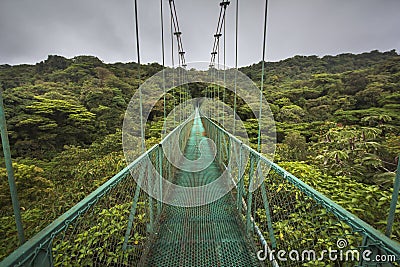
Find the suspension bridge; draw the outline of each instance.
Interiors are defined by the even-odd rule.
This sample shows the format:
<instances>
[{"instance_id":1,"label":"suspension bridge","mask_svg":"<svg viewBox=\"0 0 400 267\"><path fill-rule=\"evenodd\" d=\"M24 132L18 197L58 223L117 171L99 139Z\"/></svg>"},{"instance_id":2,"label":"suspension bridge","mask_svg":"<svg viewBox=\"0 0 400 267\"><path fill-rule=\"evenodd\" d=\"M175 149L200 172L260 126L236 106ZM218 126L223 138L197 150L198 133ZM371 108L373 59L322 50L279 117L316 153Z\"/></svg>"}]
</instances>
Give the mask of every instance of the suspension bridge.
<instances>
[{"instance_id":1,"label":"suspension bridge","mask_svg":"<svg viewBox=\"0 0 400 267\"><path fill-rule=\"evenodd\" d=\"M229 107L223 104L227 93L222 89L230 84L233 88L233 115L237 108L237 96L244 95L245 87L237 74L238 34L237 30L239 6L236 0L236 65L234 70L226 70L225 65L225 14L231 2L224 0L219 4L220 11L208 70L192 75L186 69L185 53L174 0L169 0L171 39L172 44L176 41L176 51L172 45L172 60L177 52L178 65L167 68L159 74L158 85L164 105L164 136L160 142L147 150L144 142L146 111L146 97L154 92L154 86L147 92L145 87L138 87L138 97L129 114L137 118L137 123L129 118L123 123L129 130L124 142L131 142L130 136L136 134L142 138L137 145L141 155L127 156L128 166L122 170L32 238L25 242L2 262L0 266L400 266L400 245L314 189L275 163L268 153L263 153L262 140L272 136L263 135L263 129L272 127L268 117L263 116L262 93L264 81L264 66L262 64L261 88L257 88L257 96L248 98L247 104L252 109L257 108L258 132L255 148L245 142L243 133L237 126L240 120L235 116L227 116ZM191 76L196 76L197 81L210 81L214 84L201 99L190 100L187 92L192 81ZM174 105L182 107L170 116L166 115L166 92L176 86L184 88ZM136 43L138 64L140 69L140 54L138 8L135 0ZM265 56L268 1L266 0L262 52L262 61L264 65ZM165 65L163 0L161 3L162 61ZM323 257L318 252L336 250L335 257ZM394 216L397 200L395 196L390 215ZM223 69L220 63L221 45L223 49ZM389 231L394 218L388 219ZM19 227L21 240L24 232ZM222 105L212 99L221 99ZM18 226L20 219L17 212L16 217ZM132 151L125 149L125 156ZM346 249L341 254L337 249ZM14 205L18 204L15 197Z\"/></svg>"}]
</instances>

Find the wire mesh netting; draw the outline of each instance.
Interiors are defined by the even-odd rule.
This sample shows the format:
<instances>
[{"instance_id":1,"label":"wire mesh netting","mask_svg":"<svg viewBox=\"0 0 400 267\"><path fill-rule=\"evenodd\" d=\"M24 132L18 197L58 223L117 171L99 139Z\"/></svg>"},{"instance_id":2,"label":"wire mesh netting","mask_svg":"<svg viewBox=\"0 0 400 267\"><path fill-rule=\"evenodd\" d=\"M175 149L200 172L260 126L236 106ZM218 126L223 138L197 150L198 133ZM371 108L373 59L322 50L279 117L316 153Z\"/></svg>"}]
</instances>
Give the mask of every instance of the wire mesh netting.
<instances>
[{"instance_id":1,"label":"wire mesh netting","mask_svg":"<svg viewBox=\"0 0 400 267\"><path fill-rule=\"evenodd\" d=\"M246 145L207 118L200 119L197 115L191 117L173 131L159 144L153 147L22 246L1 263L7 266L246 266L399 266L400 246L300 180ZM202 157L209 165L203 169L197 169ZM193 164L187 163L183 166L172 164L183 160L183 156ZM199 191L186 191L179 188L200 188ZM170 183L163 184L160 174ZM212 184L210 191L201 189ZM214 199L201 205L206 198ZM206 141L209 137L215 145ZM178 153L184 148L184 155Z\"/></svg>"},{"instance_id":2,"label":"wire mesh netting","mask_svg":"<svg viewBox=\"0 0 400 267\"><path fill-rule=\"evenodd\" d=\"M159 171L164 172L167 179L174 177L176 169L168 165L162 156L161 145L155 145L149 150L67 212L14 252L2 263L6 266L128 266L137 265L142 255L149 237L153 231L154 225L161 211L161 202L153 198L168 189L159 190L160 178ZM184 147L190 133L192 122L189 120L172 131L169 138L179 135L179 147L173 149L170 153L174 154L174 150Z\"/></svg>"},{"instance_id":3,"label":"wire mesh netting","mask_svg":"<svg viewBox=\"0 0 400 267\"><path fill-rule=\"evenodd\" d=\"M102 197L94 200L94 203L80 213L76 219L66 224L66 228L58 235L54 239L52 243L53 262L55 266L100 266L109 265L128 266L133 262L137 262L142 253L148 232L147 228L150 222L150 214L155 213L156 203L141 190L135 204L136 206L135 218L132 224L131 232L126 240L125 239L130 213L133 207L135 192L137 188L134 178L128 173L125 178ZM133 175L148 175L145 161L134 170L131 171ZM127 242L126 247L124 250L124 242ZM153 201L153 205L148 204Z\"/></svg>"},{"instance_id":4,"label":"wire mesh netting","mask_svg":"<svg viewBox=\"0 0 400 267\"><path fill-rule=\"evenodd\" d=\"M221 141L222 147L218 153L219 164L228 169L235 187L232 191L236 198L236 205L246 229L246 235L251 236L256 247L258 257L266 266L399 266L400 254L400 246L352 214L348 212L257 152L245 145L241 141L224 130L208 118L203 118L203 123L210 136L217 144Z\"/></svg>"},{"instance_id":5,"label":"wire mesh netting","mask_svg":"<svg viewBox=\"0 0 400 267\"><path fill-rule=\"evenodd\" d=\"M155 235L155 241L148 247L147 256L143 260L142 264L148 266L258 266L259 262L256 257L254 249L245 234L243 225L239 217L231 194L225 194L224 189L217 186L211 192L217 194L222 193L223 197L211 203L194 207L184 207L169 205L165 206L159 222L159 227ZM213 158L214 154L211 147L205 147L202 151L211 163L205 170L195 171L178 171L173 183L186 187L197 187L206 185L211 183L221 176L221 168L217 162L217 158L222 155L217 151L215 160ZM201 155L199 147L201 141L205 139L205 132L201 120L197 117L194 121L193 127L185 149L185 156L190 160L197 160ZM186 195L182 193L171 191L169 196L176 199L197 197L195 195Z\"/></svg>"}]
</instances>

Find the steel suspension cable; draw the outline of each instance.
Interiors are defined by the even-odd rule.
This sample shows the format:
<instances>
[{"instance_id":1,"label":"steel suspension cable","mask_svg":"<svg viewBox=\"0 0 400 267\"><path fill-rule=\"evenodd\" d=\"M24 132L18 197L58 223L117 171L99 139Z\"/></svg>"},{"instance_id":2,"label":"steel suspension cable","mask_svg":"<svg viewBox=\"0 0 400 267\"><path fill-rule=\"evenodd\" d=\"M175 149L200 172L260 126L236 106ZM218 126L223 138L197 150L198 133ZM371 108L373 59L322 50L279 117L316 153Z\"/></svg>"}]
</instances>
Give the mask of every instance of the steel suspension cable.
<instances>
[{"instance_id":1,"label":"steel suspension cable","mask_svg":"<svg viewBox=\"0 0 400 267\"><path fill-rule=\"evenodd\" d=\"M175 20L174 20L176 24L176 30L178 43L179 53L181 57L182 63L183 66L185 63L185 53L183 49L183 46L181 36L182 32L180 30L176 8L174 0L170 0L170 6L172 7ZM172 10L171 11L172 13Z\"/></svg>"},{"instance_id":2,"label":"steel suspension cable","mask_svg":"<svg viewBox=\"0 0 400 267\"><path fill-rule=\"evenodd\" d=\"M225 34L226 32L225 27L226 9L230 2L226 0L223 0L220 4L220 10L219 15L216 32L214 35L214 39L213 48L211 54L210 66L215 66L215 60L217 60L217 68L215 68L217 81L219 81L220 77L220 38L222 35L222 31L224 31L224 44L223 48L224 52L224 88L226 85L226 75L225 71L226 71L225 65L226 61L225 56L225 42L226 44ZM225 94L225 90L223 90L222 95L222 125L224 125L224 110ZM215 96L215 86L217 89L217 97L220 101L220 87L219 83L214 83L214 98ZM221 105L217 101L217 111L219 111L219 106Z\"/></svg>"},{"instance_id":3,"label":"steel suspension cable","mask_svg":"<svg viewBox=\"0 0 400 267\"><path fill-rule=\"evenodd\" d=\"M178 64L178 73L179 89L179 103L181 107L182 101L182 62L181 57L179 57ZM180 116L180 124L182 121L182 111L181 109Z\"/></svg>"},{"instance_id":4,"label":"steel suspension cable","mask_svg":"<svg viewBox=\"0 0 400 267\"><path fill-rule=\"evenodd\" d=\"M223 9L221 7L220 10L217 26L216 32L214 35L214 41L212 50L211 54L210 65L212 67L211 72L213 85L212 83L212 98L216 99L216 86L215 82L216 74L215 61L217 53L218 47L218 42L220 34L219 32L220 24L222 16ZM210 118L211 116L211 110L210 112ZM218 107L217 105L217 109L218 111Z\"/></svg>"},{"instance_id":5,"label":"steel suspension cable","mask_svg":"<svg viewBox=\"0 0 400 267\"><path fill-rule=\"evenodd\" d=\"M228 1L223 0L220 4L220 11L217 26L216 32L214 35L214 39L213 48L212 50L210 64L215 64L216 55L217 53L216 52L219 45L219 37L222 35L221 30L222 32L222 27L225 19L226 7L231 3Z\"/></svg>"},{"instance_id":6,"label":"steel suspension cable","mask_svg":"<svg viewBox=\"0 0 400 267\"><path fill-rule=\"evenodd\" d=\"M220 87L219 83L220 75L220 48L219 43L221 35L221 33L217 34L217 36L218 41L217 42L217 60L216 77L218 82L216 83L217 93L217 100L218 98L217 106L217 110L218 118L219 118L220 94Z\"/></svg>"},{"instance_id":7,"label":"steel suspension cable","mask_svg":"<svg viewBox=\"0 0 400 267\"><path fill-rule=\"evenodd\" d=\"M239 0L236 0L236 7L235 26L235 67L234 86L234 109L233 114L234 112L233 121L233 131L232 129L233 135L235 135L236 121L236 116L237 106L236 108L237 102L236 96L237 90L237 82L238 62L238 22L239 4Z\"/></svg>"},{"instance_id":8,"label":"steel suspension cable","mask_svg":"<svg viewBox=\"0 0 400 267\"><path fill-rule=\"evenodd\" d=\"M268 0L265 0L264 24L263 38L262 65L262 69L261 82L260 91L259 108L258 129L257 148L259 153L261 150L261 124L262 104L263 90L264 86L265 66L266 43L267 25L268 4Z\"/></svg>"},{"instance_id":9,"label":"steel suspension cable","mask_svg":"<svg viewBox=\"0 0 400 267\"><path fill-rule=\"evenodd\" d=\"M216 53L215 53L217 46L217 41L216 36L219 32L220 23L222 15L222 13L223 9L221 7L220 11L217 25L216 34L215 33L214 38L213 48L212 50L210 64L216 63L215 62L215 57Z\"/></svg>"},{"instance_id":10,"label":"steel suspension cable","mask_svg":"<svg viewBox=\"0 0 400 267\"><path fill-rule=\"evenodd\" d=\"M171 54L172 72L172 88L176 87L175 86L175 75L174 50L174 41L173 24L173 19L171 15L170 23L170 27L171 43ZM174 124L175 122L175 97L176 96L172 95L173 99L173 114Z\"/></svg>"},{"instance_id":11,"label":"steel suspension cable","mask_svg":"<svg viewBox=\"0 0 400 267\"><path fill-rule=\"evenodd\" d=\"M164 28L163 9L163 0L160 0L160 10L161 30L161 40L162 46L161 44L162 56L163 76L163 121L164 119L163 126L163 132L165 135L166 131L166 97L165 78L165 56L164 37Z\"/></svg>"},{"instance_id":12,"label":"steel suspension cable","mask_svg":"<svg viewBox=\"0 0 400 267\"><path fill-rule=\"evenodd\" d=\"M219 114L220 98L220 87L219 83L220 75L220 52L219 39L220 35L218 38L218 42L217 59L217 82L218 80L217 87L217 96L218 100L217 105L217 111L218 117L219 119Z\"/></svg>"},{"instance_id":13,"label":"steel suspension cable","mask_svg":"<svg viewBox=\"0 0 400 267\"><path fill-rule=\"evenodd\" d=\"M181 36L182 32L180 30L178 18L175 4L174 0L169 0L169 4L171 19L171 33L173 30L173 35L177 36L176 37L177 42L178 58L178 71L179 91L179 102L181 105L182 101L182 96L183 98L182 91L183 75L183 71L182 67L186 66L185 57L185 53L183 49L182 39ZM182 112L180 112L180 123L182 120ZM174 53L174 51L171 52Z\"/></svg>"},{"instance_id":14,"label":"steel suspension cable","mask_svg":"<svg viewBox=\"0 0 400 267\"><path fill-rule=\"evenodd\" d=\"M141 81L141 77L140 70L141 72L140 63L141 65L140 58L140 51L139 32L138 19L137 4L137 0L134 0L134 6L135 26L136 40L137 60L138 76L139 84L138 88L139 92L140 114L140 118L141 136L142 141L141 143L142 151L145 152L145 146L143 118L143 113L142 94L140 85Z\"/></svg>"},{"instance_id":15,"label":"steel suspension cable","mask_svg":"<svg viewBox=\"0 0 400 267\"><path fill-rule=\"evenodd\" d=\"M223 63L223 75L224 83L222 101L222 124L224 128L225 126L225 110L224 106L225 100L226 79L226 28L225 11L224 12L223 31ZM224 10L225 10L226 10L226 6L224 4Z\"/></svg>"},{"instance_id":16,"label":"steel suspension cable","mask_svg":"<svg viewBox=\"0 0 400 267\"><path fill-rule=\"evenodd\" d=\"M216 69L214 66L213 71L213 99L216 99L216 84L215 86L216 80Z\"/></svg>"}]
</instances>

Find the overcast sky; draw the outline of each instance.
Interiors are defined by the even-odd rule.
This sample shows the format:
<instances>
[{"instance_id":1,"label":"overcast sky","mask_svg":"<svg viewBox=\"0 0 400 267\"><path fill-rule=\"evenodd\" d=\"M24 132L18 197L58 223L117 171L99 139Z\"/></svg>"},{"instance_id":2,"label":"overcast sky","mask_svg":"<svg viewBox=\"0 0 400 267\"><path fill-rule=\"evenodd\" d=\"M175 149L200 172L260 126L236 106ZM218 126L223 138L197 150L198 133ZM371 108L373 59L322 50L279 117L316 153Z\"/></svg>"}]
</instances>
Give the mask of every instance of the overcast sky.
<instances>
[{"instance_id":1,"label":"overcast sky","mask_svg":"<svg viewBox=\"0 0 400 267\"><path fill-rule=\"evenodd\" d=\"M95 55L105 62L120 62L136 61L133 0L0 0L0 64L35 63L46 59L48 54L58 54L69 58L79 55ZM360 53L376 49L383 51L394 49L400 52L400 0L269 0L267 47L267 60L276 61L297 55L332 55L349 52ZM200 61L209 61L219 12L219 0L175 0L187 62ZM239 66L247 65L261 61L264 0L240 0L239 9ZM139 10L139 25L142 62L161 62L160 25L160 0L138 0ZM234 66L234 20L236 0L231 0L231 5L227 8L226 43L227 66ZM166 63L171 64L170 36L168 0L163 0L166 38Z\"/></svg>"}]
</instances>

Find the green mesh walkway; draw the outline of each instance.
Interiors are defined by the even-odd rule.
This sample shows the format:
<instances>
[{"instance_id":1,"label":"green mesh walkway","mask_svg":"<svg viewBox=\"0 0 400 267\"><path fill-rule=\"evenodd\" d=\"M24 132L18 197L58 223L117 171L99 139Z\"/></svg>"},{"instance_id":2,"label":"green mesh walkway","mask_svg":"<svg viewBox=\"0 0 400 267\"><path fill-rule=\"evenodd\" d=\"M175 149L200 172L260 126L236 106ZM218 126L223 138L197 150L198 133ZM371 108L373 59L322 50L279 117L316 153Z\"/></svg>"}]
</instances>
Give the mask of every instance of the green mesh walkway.
<instances>
[{"instance_id":1,"label":"green mesh walkway","mask_svg":"<svg viewBox=\"0 0 400 267\"><path fill-rule=\"evenodd\" d=\"M235 207L231 194L227 194L215 202L206 205L189 208L165 205L156 239L150 246L147 254L142 262L146 266L258 266L259 262L250 243L246 238L243 226ZM211 182L220 176L221 172L215 160L207 169L197 172L188 172L182 171L177 173L175 183L184 186L200 186ZM205 132L200 118L198 116L194 121L193 127L185 151L185 155L188 159L196 160L200 155L197 144L204 138ZM211 146L204 150L212 155Z\"/></svg>"}]
</instances>

